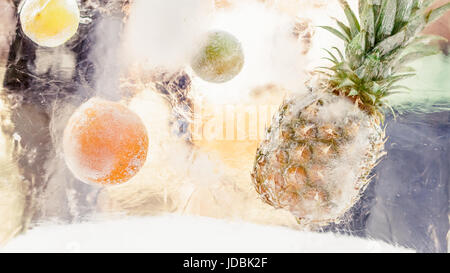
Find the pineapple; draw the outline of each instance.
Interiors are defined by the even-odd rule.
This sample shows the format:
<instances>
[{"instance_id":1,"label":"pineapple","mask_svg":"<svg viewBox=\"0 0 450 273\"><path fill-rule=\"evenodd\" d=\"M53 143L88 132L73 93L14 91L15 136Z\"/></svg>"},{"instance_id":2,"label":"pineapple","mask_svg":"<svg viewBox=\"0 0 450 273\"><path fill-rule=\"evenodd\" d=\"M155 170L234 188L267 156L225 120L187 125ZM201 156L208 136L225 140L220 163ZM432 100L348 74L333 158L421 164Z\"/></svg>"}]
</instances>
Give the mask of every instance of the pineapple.
<instances>
[{"instance_id":1,"label":"pineapple","mask_svg":"<svg viewBox=\"0 0 450 273\"><path fill-rule=\"evenodd\" d=\"M439 17L450 9L450 3L432 10L428 9L434 1L402 0L375 0L359 1L359 21L345 0L339 0L348 20L348 26L338 20L338 28L322 27L345 41L345 55L334 46L335 54L328 50L332 66L322 68L305 84L309 91L306 96L295 96L284 101L273 119L271 126L267 129L265 138L258 148L252 174L252 179L258 193L264 202L274 207L288 210L297 218L299 223L309 226L320 226L339 221L343 215L358 199L370 180L370 172L384 154L385 135L383 128L384 116L382 110L389 107L385 98L403 88L395 83L414 74L405 64L410 61L424 56L434 54L436 50L427 45L426 41L437 37L418 36L425 26Z\"/></svg>"}]
</instances>

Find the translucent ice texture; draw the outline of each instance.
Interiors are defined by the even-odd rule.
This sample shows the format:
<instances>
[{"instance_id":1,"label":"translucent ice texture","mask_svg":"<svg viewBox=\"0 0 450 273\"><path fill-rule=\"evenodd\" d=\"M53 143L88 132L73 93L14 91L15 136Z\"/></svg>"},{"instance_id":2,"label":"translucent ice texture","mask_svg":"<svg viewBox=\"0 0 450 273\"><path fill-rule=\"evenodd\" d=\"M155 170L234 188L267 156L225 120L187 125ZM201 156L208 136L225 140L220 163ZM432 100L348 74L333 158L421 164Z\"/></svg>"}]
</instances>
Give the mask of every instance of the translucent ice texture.
<instances>
[{"instance_id":1,"label":"translucent ice texture","mask_svg":"<svg viewBox=\"0 0 450 273\"><path fill-rule=\"evenodd\" d=\"M80 13L77 2L76 0L26 0L20 12L20 19L23 31L29 38L39 45L47 47L56 47L61 45L71 38L77 31L80 19Z\"/></svg>"}]
</instances>

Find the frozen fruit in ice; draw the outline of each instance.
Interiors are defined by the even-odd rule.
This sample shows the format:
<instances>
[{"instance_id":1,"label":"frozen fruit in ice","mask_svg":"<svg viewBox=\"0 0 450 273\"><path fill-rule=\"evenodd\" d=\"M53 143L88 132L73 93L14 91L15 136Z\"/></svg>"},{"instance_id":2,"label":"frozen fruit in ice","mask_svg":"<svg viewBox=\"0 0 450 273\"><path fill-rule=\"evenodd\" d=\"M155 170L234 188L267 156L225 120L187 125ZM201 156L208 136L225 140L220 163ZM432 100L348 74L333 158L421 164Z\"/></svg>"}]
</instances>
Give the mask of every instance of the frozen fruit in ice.
<instances>
[{"instance_id":1,"label":"frozen fruit in ice","mask_svg":"<svg viewBox=\"0 0 450 273\"><path fill-rule=\"evenodd\" d=\"M80 17L80 12L76 0L26 0L20 12L20 19L23 32L33 41L41 46L52 47L56 47L62 45L76 33L79 25Z\"/></svg>"},{"instance_id":2,"label":"frozen fruit in ice","mask_svg":"<svg viewBox=\"0 0 450 273\"><path fill-rule=\"evenodd\" d=\"M63 143L65 160L69 168L77 178L86 183L95 183L106 185L122 184L128 181L138 172L145 162L149 143L147 131L139 116L120 103L108 101L97 98L92 98L78 108L70 118L64 132Z\"/></svg>"},{"instance_id":3,"label":"frozen fruit in ice","mask_svg":"<svg viewBox=\"0 0 450 273\"><path fill-rule=\"evenodd\" d=\"M199 77L206 81L216 83L222 83L230 80L239 74L243 67L244 63L244 56L241 44L234 36L229 33L222 31L213 31L208 34L205 42L201 47L199 51L195 56L192 63L192 68Z\"/></svg>"},{"instance_id":4,"label":"frozen fruit in ice","mask_svg":"<svg viewBox=\"0 0 450 273\"><path fill-rule=\"evenodd\" d=\"M339 0L347 16L349 26L339 23L338 28L324 27L332 33L345 41L345 54L335 47L328 54L332 63L320 77L316 75L306 83L306 89L312 91L305 96L293 96L283 102L266 131L266 136L256 152L252 176L256 191L264 202L277 208L283 208L291 212L302 224L314 226L326 225L341 220L343 216L360 198L371 179L370 173L384 154L385 135L383 125L385 110L390 108L386 98L403 87L394 84L415 74L400 72L410 60L437 53L433 50L425 52L420 48L411 46L425 37L415 37L425 26L438 18L450 9L450 3L434 10L427 10L433 1L388 1L384 1L381 8L370 1L359 1L360 19L355 16L346 0ZM290 182L290 187L281 187L274 183L268 183L274 173L281 173L284 180ZM299 155L298 147L302 147L303 151L308 151L307 155ZM293 166L300 166L302 171L291 172ZM288 154L279 160L278 154ZM296 188L294 197L290 191ZM383 18L375 23L374 18Z\"/></svg>"}]
</instances>

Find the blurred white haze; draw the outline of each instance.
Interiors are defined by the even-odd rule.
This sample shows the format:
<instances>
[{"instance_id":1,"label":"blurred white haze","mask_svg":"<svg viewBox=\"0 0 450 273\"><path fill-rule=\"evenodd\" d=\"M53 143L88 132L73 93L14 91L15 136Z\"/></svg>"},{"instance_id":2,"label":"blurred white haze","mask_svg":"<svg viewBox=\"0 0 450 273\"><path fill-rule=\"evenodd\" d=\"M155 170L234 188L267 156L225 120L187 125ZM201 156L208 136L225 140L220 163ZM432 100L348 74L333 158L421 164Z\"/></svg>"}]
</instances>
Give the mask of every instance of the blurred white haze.
<instances>
[{"instance_id":1,"label":"blurred white haze","mask_svg":"<svg viewBox=\"0 0 450 273\"><path fill-rule=\"evenodd\" d=\"M206 32L210 30L224 30L234 35L241 41L245 56L245 66L239 75L231 81L223 84L209 84L195 78L195 89L214 100L223 103L242 101L252 88L269 83L279 84L294 92L302 92L304 82L307 78L307 72L324 63L319 59L324 55L322 49L332 45L341 45L340 40L317 28L312 50L307 56L301 54L306 45L291 35L297 18L301 20L311 20L311 27L332 24L331 16L343 16L337 1L315 1L303 0L269 1L265 4L257 0L237 1L222 1L229 3L225 9L217 9L210 0L163 1L151 0L145 1L137 0L133 6L125 30L124 47L123 51L126 64L137 62L149 69L162 67L169 70L188 69L190 61Z\"/></svg>"}]
</instances>

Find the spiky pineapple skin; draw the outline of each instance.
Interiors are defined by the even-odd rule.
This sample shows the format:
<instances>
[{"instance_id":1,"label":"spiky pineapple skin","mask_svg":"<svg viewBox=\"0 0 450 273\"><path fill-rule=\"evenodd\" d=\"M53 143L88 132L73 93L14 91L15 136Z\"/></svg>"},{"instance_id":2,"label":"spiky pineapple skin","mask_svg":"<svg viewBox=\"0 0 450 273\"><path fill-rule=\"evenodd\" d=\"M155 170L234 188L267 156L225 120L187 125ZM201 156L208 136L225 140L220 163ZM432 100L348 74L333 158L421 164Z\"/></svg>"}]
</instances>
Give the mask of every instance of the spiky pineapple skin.
<instances>
[{"instance_id":1,"label":"spiky pineapple skin","mask_svg":"<svg viewBox=\"0 0 450 273\"><path fill-rule=\"evenodd\" d=\"M315 91L302 98L294 97L284 102L275 116L263 142L258 149L252 176L256 190L264 202L277 208L287 209L304 224L324 225L340 220L341 216L357 201L370 180L369 176L371 170L384 153L385 134L378 118L362 110L347 97L343 97L326 92Z\"/></svg>"}]
</instances>

